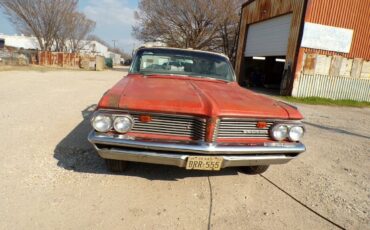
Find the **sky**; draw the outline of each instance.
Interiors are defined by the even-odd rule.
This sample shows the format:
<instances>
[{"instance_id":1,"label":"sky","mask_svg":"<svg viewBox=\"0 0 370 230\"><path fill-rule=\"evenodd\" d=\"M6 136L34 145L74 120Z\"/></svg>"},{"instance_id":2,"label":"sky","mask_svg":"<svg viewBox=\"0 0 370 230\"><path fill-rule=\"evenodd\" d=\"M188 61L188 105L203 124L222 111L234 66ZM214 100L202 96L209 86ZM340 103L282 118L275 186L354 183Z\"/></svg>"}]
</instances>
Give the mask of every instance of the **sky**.
<instances>
[{"instance_id":1,"label":"sky","mask_svg":"<svg viewBox=\"0 0 370 230\"><path fill-rule=\"evenodd\" d=\"M87 15L87 17L95 21L96 25L95 29L92 33L101 38L113 46L113 40L116 40L116 46L122 49L130 54L134 46L138 46L140 42L136 40L131 36L132 31L131 26L135 24L134 13L137 8L138 0L79 0L79 10ZM9 35L16 34L16 30L4 14L0 10L0 33Z\"/></svg>"}]
</instances>

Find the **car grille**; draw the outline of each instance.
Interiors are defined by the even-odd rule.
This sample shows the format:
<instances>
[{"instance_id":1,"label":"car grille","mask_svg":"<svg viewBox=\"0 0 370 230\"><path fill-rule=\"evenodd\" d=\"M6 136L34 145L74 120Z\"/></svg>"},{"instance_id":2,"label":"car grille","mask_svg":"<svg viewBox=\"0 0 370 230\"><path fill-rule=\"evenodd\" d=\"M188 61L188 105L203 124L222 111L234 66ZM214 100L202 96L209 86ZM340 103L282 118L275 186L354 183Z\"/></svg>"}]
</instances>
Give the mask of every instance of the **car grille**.
<instances>
[{"instance_id":1,"label":"car grille","mask_svg":"<svg viewBox=\"0 0 370 230\"><path fill-rule=\"evenodd\" d=\"M204 140L205 136L206 124L206 120L201 118L187 116L173 115L149 115L152 117L151 121L146 123L140 122L139 118L140 114L131 114L135 121L135 123L132 129L132 132L145 133L156 134L169 135L173 135L192 138L190 139L195 140Z\"/></svg>"},{"instance_id":2,"label":"car grille","mask_svg":"<svg viewBox=\"0 0 370 230\"><path fill-rule=\"evenodd\" d=\"M258 121L245 120L241 119L221 119L218 124L217 127L214 137L214 139L223 138L262 138L267 139L270 137L269 134L269 130L273 122L267 122L267 127L265 128L257 128L257 125Z\"/></svg>"}]
</instances>

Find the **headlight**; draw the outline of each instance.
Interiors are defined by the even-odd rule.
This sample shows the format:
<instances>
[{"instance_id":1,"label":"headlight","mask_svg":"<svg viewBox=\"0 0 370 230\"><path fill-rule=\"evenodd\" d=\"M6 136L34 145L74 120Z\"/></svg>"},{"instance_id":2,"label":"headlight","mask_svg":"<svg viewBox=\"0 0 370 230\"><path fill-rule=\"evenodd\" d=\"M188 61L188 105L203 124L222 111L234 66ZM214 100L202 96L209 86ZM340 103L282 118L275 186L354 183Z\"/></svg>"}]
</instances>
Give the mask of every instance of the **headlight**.
<instances>
[{"instance_id":1,"label":"headlight","mask_svg":"<svg viewBox=\"0 0 370 230\"><path fill-rule=\"evenodd\" d=\"M300 126L292 126L289 131L289 140L294 141L298 141L303 137L304 133L304 128Z\"/></svg>"},{"instance_id":2,"label":"headlight","mask_svg":"<svg viewBox=\"0 0 370 230\"><path fill-rule=\"evenodd\" d=\"M110 116L101 114L96 116L92 119L92 125L95 130L99 132L105 132L109 131L112 127L112 120Z\"/></svg>"},{"instance_id":3,"label":"headlight","mask_svg":"<svg viewBox=\"0 0 370 230\"><path fill-rule=\"evenodd\" d=\"M288 127L285 125L277 125L273 127L271 131L272 138L278 141L281 141L287 138L288 134Z\"/></svg>"},{"instance_id":4,"label":"headlight","mask_svg":"<svg viewBox=\"0 0 370 230\"><path fill-rule=\"evenodd\" d=\"M113 125L115 130L120 133L125 133L129 132L132 128L134 123L133 118L132 120L131 116L125 115L127 116L119 116L114 119L114 123Z\"/></svg>"}]
</instances>

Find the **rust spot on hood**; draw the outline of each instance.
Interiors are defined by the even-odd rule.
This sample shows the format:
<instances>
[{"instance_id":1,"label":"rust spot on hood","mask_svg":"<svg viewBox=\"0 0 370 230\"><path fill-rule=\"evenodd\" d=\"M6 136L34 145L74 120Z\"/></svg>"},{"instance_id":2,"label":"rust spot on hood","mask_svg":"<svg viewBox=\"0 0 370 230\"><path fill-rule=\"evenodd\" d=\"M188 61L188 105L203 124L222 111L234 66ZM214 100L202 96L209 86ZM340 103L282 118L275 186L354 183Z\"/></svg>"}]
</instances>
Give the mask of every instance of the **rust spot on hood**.
<instances>
[{"instance_id":1,"label":"rust spot on hood","mask_svg":"<svg viewBox=\"0 0 370 230\"><path fill-rule=\"evenodd\" d=\"M118 109L119 105L120 97L119 95L113 95L109 96L109 97L107 105L109 107L117 107Z\"/></svg>"}]
</instances>

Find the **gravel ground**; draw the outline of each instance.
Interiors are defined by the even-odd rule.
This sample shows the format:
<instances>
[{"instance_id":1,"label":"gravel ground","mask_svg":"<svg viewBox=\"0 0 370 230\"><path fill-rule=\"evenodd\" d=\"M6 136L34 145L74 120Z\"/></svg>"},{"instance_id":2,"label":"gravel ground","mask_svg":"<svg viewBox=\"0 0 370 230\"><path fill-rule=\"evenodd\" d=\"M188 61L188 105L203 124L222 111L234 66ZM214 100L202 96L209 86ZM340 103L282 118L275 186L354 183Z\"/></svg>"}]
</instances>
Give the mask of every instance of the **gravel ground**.
<instances>
[{"instance_id":1,"label":"gravel ground","mask_svg":"<svg viewBox=\"0 0 370 230\"><path fill-rule=\"evenodd\" d=\"M89 128L88 118L93 107L104 92L125 74L121 71L88 72L84 71L58 71L54 72L20 71L2 71L0 75L0 147L1 151L0 172L0 229L338 229L329 220L344 228L353 229L369 229L370 189L369 183L370 147L370 109L298 105L305 116L307 134L304 141L309 149L301 157L285 165L273 166L265 174L252 176L242 174L236 169L228 169L214 173L192 171L171 167L155 165L131 164L127 173L123 175L110 174L104 167L104 163L96 154L86 139Z\"/></svg>"}]
</instances>

